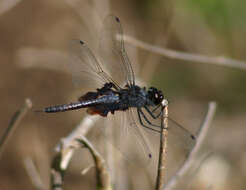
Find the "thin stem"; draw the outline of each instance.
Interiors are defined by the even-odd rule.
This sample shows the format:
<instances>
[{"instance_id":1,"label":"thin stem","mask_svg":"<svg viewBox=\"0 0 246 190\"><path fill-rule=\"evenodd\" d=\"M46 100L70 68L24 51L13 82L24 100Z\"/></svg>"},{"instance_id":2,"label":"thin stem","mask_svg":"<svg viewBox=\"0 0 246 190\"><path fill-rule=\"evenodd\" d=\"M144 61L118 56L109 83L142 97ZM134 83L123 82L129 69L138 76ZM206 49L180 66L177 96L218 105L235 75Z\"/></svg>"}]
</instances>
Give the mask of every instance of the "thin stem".
<instances>
[{"instance_id":1,"label":"thin stem","mask_svg":"<svg viewBox=\"0 0 246 190\"><path fill-rule=\"evenodd\" d=\"M24 159L24 165L27 173L30 179L36 190L42 190L47 189L44 185L42 181L38 171L37 170L37 169L34 164L32 159L29 157L28 157Z\"/></svg>"},{"instance_id":2,"label":"thin stem","mask_svg":"<svg viewBox=\"0 0 246 190\"><path fill-rule=\"evenodd\" d=\"M157 174L156 185L155 189L157 190L161 190L164 186L165 180L165 175L166 169L165 171L166 166L166 162L167 156L166 157L167 152L168 128L168 105L166 100L166 104L163 111L163 114L161 114L162 118L161 130L160 137L160 143L159 158L158 169Z\"/></svg>"},{"instance_id":3,"label":"thin stem","mask_svg":"<svg viewBox=\"0 0 246 190\"><path fill-rule=\"evenodd\" d=\"M103 158L99 153L93 146L86 138L87 137L81 136L77 141L82 144L87 148L88 148L94 160L96 169L97 181L97 188L101 190L112 190L110 176L108 171L107 170L105 162Z\"/></svg>"},{"instance_id":4,"label":"thin stem","mask_svg":"<svg viewBox=\"0 0 246 190\"><path fill-rule=\"evenodd\" d=\"M85 136L88 132L94 125L95 121L100 118L96 116L86 116L80 123L67 137L63 138L60 142L56 147L57 154L54 157L51 166L51 185L52 189L58 190L62 190L64 175L65 172L76 149L80 148L76 139L80 138L81 136Z\"/></svg>"},{"instance_id":5,"label":"thin stem","mask_svg":"<svg viewBox=\"0 0 246 190\"><path fill-rule=\"evenodd\" d=\"M32 107L32 103L30 99L27 98L25 101L24 105L17 111L15 113L12 117L8 126L3 135L0 139L0 156L1 156L4 150L5 146L10 138L14 131L17 127L20 122L24 117L29 109Z\"/></svg>"},{"instance_id":6,"label":"thin stem","mask_svg":"<svg viewBox=\"0 0 246 190\"><path fill-rule=\"evenodd\" d=\"M212 121L215 114L216 108L216 103L214 102L210 102L209 104L207 113L202 125L200 128L195 146L194 147L190 153L188 157L183 165L176 173L168 182L165 186L164 189L165 190L169 190L173 189L187 172L192 166L195 160L196 155L198 151L199 151L204 140L207 134Z\"/></svg>"},{"instance_id":7,"label":"thin stem","mask_svg":"<svg viewBox=\"0 0 246 190\"><path fill-rule=\"evenodd\" d=\"M201 63L212 64L224 66L246 70L246 62L241 61L221 56L214 57L197 54L187 53L179 51L169 49L156 46L154 46L145 42L138 40L130 36L125 35L124 38L125 42L126 42L132 45L143 49L151 52L156 53L168 58L173 59L185 61Z\"/></svg>"},{"instance_id":8,"label":"thin stem","mask_svg":"<svg viewBox=\"0 0 246 190\"><path fill-rule=\"evenodd\" d=\"M52 161L51 168L51 189L54 190L61 190L63 189L62 184L63 186L64 176L64 175L66 168L65 169L63 168L61 162L62 164L62 152L60 152L56 154Z\"/></svg>"}]
</instances>

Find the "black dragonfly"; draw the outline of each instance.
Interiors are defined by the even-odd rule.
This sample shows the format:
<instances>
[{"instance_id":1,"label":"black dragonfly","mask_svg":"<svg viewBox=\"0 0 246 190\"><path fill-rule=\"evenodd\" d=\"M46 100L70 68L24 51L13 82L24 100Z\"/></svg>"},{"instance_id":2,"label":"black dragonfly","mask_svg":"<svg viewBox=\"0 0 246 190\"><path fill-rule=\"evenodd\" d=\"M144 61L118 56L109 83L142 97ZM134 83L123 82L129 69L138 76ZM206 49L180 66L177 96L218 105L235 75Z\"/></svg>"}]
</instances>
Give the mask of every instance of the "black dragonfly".
<instances>
[{"instance_id":1,"label":"black dragonfly","mask_svg":"<svg viewBox=\"0 0 246 190\"><path fill-rule=\"evenodd\" d=\"M49 113L63 112L73 110L84 108L87 108L87 114L94 115L96 114L104 117L108 116L109 113L114 114L121 111L127 115L128 128L134 131L138 141L148 158L148 159L152 157L151 149L145 137L141 131L140 127L159 134L162 123L161 119L163 115L163 110L166 105L166 101L162 92L162 91L154 87L147 88L138 86L135 81L135 75L131 64L124 46L123 36L123 32L119 18L110 14L103 22L103 28L101 32L100 48L104 64L101 64L100 60L96 58L84 41L78 40L74 40L72 43L72 49L73 59L71 65L69 65L74 80L76 84L83 84L85 80L89 78L89 82L95 82L101 84L101 88L96 88L96 90L87 92L80 97L77 102L67 104L51 106L43 109L44 112ZM180 144L189 150L195 144L195 137L185 129L174 121L173 120L174 125L169 130L172 135L179 135Z\"/></svg>"}]
</instances>

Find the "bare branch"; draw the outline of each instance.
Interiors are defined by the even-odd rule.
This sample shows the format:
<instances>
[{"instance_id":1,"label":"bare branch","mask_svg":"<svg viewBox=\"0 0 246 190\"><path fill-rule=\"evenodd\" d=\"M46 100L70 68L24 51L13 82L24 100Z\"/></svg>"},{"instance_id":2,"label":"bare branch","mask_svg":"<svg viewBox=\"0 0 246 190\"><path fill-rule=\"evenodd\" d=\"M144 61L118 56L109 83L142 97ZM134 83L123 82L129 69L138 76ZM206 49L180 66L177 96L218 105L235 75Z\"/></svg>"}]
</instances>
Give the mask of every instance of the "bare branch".
<instances>
[{"instance_id":1,"label":"bare branch","mask_svg":"<svg viewBox=\"0 0 246 190\"><path fill-rule=\"evenodd\" d=\"M63 138L62 138L61 142L62 146L60 146L60 144L57 145L56 150L59 151L60 151L59 148L62 147L64 149L69 148L76 144L77 146L77 141L75 140L81 136L86 136L86 135L90 129L94 126L95 123L100 117L96 115L96 116L87 115L75 128L67 137Z\"/></svg>"},{"instance_id":2,"label":"bare branch","mask_svg":"<svg viewBox=\"0 0 246 190\"><path fill-rule=\"evenodd\" d=\"M0 139L0 157L8 140L10 138L14 131L17 127L20 122L24 117L29 109L32 107L32 103L31 100L27 98L25 101L24 105L17 111L16 112L11 119L9 124L3 135Z\"/></svg>"},{"instance_id":3,"label":"bare branch","mask_svg":"<svg viewBox=\"0 0 246 190\"><path fill-rule=\"evenodd\" d=\"M32 183L34 186L36 190L42 190L47 189L42 182L41 178L38 171L37 170L37 169L34 164L32 159L28 157L24 159L24 165L28 175L29 175L30 180L31 178Z\"/></svg>"},{"instance_id":4,"label":"bare branch","mask_svg":"<svg viewBox=\"0 0 246 190\"><path fill-rule=\"evenodd\" d=\"M215 114L216 108L216 103L214 102L210 102L208 107L208 111L198 134L197 140L195 145L188 157L183 165L169 181L166 185L165 184L164 190L170 190L174 188L179 181L187 172L192 166L193 162L194 163L197 152L200 150L202 143L203 143L206 136L209 128L211 124L213 118Z\"/></svg>"},{"instance_id":5,"label":"bare branch","mask_svg":"<svg viewBox=\"0 0 246 190\"><path fill-rule=\"evenodd\" d=\"M166 100L163 101L163 106L165 106L162 116L162 121L160 139L160 146L159 157L158 170L155 189L158 190L162 189L164 187L165 179L165 172L166 162L167 156L166 158L167 151L168 125L168 101Z\"/></svg>"},{"instance_id":6,"label":"bare branch","mask_svg":"<svg viewBox=\"0 0 246 190\"><path fill-rule=\"evenodd\" d=\"M80 172L82 173L80 174L84 175L88 173L88 171L89 171L94 167L96 166L93 164L92 164L88 166Z\"/></svg>"},{"instance_id":7,"label":"bare branch","mask_svg":"<svg viewBox=\"0 0 246 190\"><path fill-rule=\"evenodd\" d=\"M110 190L112 189L110 180L110 176L107 170L105 162L103 158L99 153L87 139L83 136L82 136L78 139L77 140L87 148L88 148L90 152L93 157L95 163L97 179L97 188L101 190Z\"/></svg>"},{"instance_id":8,"label":"bare branch","mask_svg":"<svg viewBox=\"0 0 246 190\"><path fill-rule=\"evenodd\" d=\"M184 61L187 61L201 63L212 64L224 66L246 70L246 62L241 61L221 56L213 57L197 54L187 53L179 51L169 49L156 46L154 46L145 42L138 40L130 36L125 35L124 38L125 42L126 42L132 45L143 49L151 52L156 53L168 58L173 59Z\"/></svg>"},{"instance_id":9,"label":"bare branch","mask_svg":"<svg viewBox=\"0 0 246 190\"><path fill-rule=\"evenodd\" d=\"M75 150L80 147L76 139L80 138L82 136L86 135L89 130L91 129L95 122L100 117L96 116L86 116L81 122L68 136L62 139L60 143L56 146L56 151L58 152L55 156L52 162L51 167L51 185L53 189L58 190L62 189L64 173L66 170L69 164Z\"/></svg>"},{"instance_id":10,"label":"bare branch","mask_svg":"<svg viewBox=\"0 0 246 190\"><path fill-rule=\"evenodd\" d=\"M62 159L62 153L60 152L57 154L56 154L52 162L51 167L51 189L56 190L60 190L64 189L62 187L64 178L64 174L65 170L61 165Z\"/></svg>"}]
</instances>

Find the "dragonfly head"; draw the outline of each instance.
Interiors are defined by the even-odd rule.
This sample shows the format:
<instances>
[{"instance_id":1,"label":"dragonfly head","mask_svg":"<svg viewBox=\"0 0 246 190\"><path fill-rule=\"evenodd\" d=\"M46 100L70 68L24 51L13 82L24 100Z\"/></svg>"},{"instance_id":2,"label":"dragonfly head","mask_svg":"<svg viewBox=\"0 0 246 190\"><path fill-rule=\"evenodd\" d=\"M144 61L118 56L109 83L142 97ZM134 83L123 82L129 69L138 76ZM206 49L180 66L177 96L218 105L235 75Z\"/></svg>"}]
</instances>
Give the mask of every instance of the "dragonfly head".
<instances>
[{"instance_id":1,"label":"dragonfly head","mask_svg":"<svg viewBox=\"0 0 246 190\"><path fill-rule=\"evenodd\" d=\"M147 92L148 94L149 99L156 105L158 105L163 101L164 97L163 93L161 93L163 92L159 90L154 87L150 87Z\"/></svg>"}]
</instances>

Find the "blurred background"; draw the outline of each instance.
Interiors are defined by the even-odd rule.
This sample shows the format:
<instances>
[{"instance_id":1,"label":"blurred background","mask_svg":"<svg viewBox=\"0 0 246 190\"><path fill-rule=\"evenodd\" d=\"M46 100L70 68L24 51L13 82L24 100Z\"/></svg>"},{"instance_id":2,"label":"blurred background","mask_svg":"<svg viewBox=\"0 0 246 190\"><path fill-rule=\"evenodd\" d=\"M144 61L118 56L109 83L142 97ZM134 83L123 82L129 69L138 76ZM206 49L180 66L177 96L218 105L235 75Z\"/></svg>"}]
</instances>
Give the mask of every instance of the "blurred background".
<instances>
[{"instance_id":1,"label":"blurred background","mask_svg":"<svg viewBox=\"0 0 246 190\"><path fill-rule=\"evenodd\" d=\"M56 1L2 0L0 4L0 56L1 120L0 136L2 135L14 113L23 105L25 98L30 98L33 103L33 108L22 121L8 143L1 157L0 168L0 189L34 189L24 167L23 160L28 157L32 159L37 167L43 181L47 187L49 183L49 169L55 146L60 139L70 133L74 127L86 114L83 110L52 115L38 114L32 111L50 105L68 103L76 100L80 91L73 88L71 81L71 77L61 66L67 59L68 42L72 39L80 38L87 42L92 49L96 49L99 41L100 29L103 17L111 13L118 16L121 20L125 34L158 47L168 48L173 50L209 56L223 56L242 61L246 60L246 36L246 14L245 10L246 2L241 0L189 0L183 1L153 0L135 0L115 1L103 0L99 1L73 0ZM169 109L171 117L195 133L198 129L206 113L209 101L216 101L218 105L217 111L204 144L201 151L210 155L206 160L202 162L199 169L185 184L182 189L217 189L221 190L238 189L245 189L246 165L246 130L245 126L246 86L246 71L241 69L208 64L171 59L136 47L130 43L126 43L126 48L135 71L139 80L146 82L147 86L153 85L162 90L170 102ZM95 174L94 168L84 175L79 174L89 163L93 163L89 154L85 149L74 155L65 177L65 189L96 189ZM118 183L122 185L121 189L153 189L154 181L146 180L149 174L144 174L144 169L124 170L125 178L117 179Z\"/></svg>"}]
</instances>

